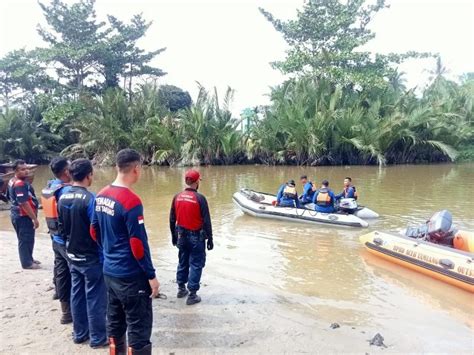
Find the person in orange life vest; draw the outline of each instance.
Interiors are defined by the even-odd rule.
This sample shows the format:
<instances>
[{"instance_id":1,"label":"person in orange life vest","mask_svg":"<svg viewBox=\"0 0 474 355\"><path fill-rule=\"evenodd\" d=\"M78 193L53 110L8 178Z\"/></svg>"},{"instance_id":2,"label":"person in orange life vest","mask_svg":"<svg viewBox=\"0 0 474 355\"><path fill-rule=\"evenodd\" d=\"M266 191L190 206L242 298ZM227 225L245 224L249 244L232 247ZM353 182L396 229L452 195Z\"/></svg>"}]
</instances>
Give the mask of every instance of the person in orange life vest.
<instances>
[{"instance_id":1,"label":"person in orange life vest","mask_svg":"<svg viewBox=\"0 0 474 355\"><path fill-rule=\"evenodd\" d=\"M323 180L321 188L316 191L312 201L315 205L315 210L318 212L327 213L331 213L335 212L334 204L335 200L335 196L332 190L328 189L329 183L327 180Z\"/></svg>"},{"instance_id":2,"label":"person in orange life vest","mask_svg":"<svg viewBox=\"0 0 474 355\"><path fill-rule=\"evenodd\" d=\"M28 183L27 178L29 174L29 170L27 164L22 160L16 160L13 165L15 176L8 182L8 194L11 205L10 213L11 221L16 233L18 240L18 248L21 265L23 269L39 269L40 262L33 259L33 253L35 238L35 230L40 226L37 218L38 202L33 187Z\"/></svg>"},{"instance_id":3,"label":"person in orange life vest","mask_svg":"<svg viewBox=\"0 0 474 355\"><path fill-rule=\"evenodd\" d=\"M53 279L55 287L55 298L59 298L62 313L60 321L61 324L72 323L72 318L70 308L71 278L69 260L66 249L64 235L60 235L58 225L58 213L57 204L61 196L70 187L71 177L69 171L70 161L63 157L56 157L51 160L50 167L55 179L49 180L46 187L42 190L41 199L44 214L46 218L46 222L52 241L52 247L54 254L54 258Z\"/></svg>"},{"instance_id":4,"label":"person in orange life vest","mask_svg":"<svg viewBox=\"0 0 474 355\"><path fill-rule=\"evenodd\" d=\"M179 259L176 278L178 285L178 290L177 297L182 298L189 294L185 304L192 305L201 301L201 297L196 294L200 287L200 281L206 258L206 238L207 240L207 249L212 250L214 246L211 219L208 204L206 198L201 194L197 192L199 187L200 175L196 170L188 170L185 175L185 182L188 187L183 191L175 195L171 205L169 222L173 245L178 247L179 251L178 255Z\"/></svg>"},{"instance_id":5,"label":"person in orange life vest","mask_svg":"<svg viewBox=\"0 0 474 355\"><path fill-rule=\"evenodd\" d=\"M352 185L352 181L351 177L346 177L344 180L344 188L342 192L340 194L336 195L336 200L338 200L342 198L353 198L357 201L357 192L355 186Z\"/></svg>"},{"instance_id":6,"label":"person in orange life vest","mask_svg":"<svg viewBox=\"0 0 474 355\"><path fill-rule=\"evenodd\" d=\"M294 180L289 180L288 182L280 186L277 194L276 205L282 207L293 207L300 208L300 203L297 192L295 186L296 185Z\"/></svg>"}]
</instances>

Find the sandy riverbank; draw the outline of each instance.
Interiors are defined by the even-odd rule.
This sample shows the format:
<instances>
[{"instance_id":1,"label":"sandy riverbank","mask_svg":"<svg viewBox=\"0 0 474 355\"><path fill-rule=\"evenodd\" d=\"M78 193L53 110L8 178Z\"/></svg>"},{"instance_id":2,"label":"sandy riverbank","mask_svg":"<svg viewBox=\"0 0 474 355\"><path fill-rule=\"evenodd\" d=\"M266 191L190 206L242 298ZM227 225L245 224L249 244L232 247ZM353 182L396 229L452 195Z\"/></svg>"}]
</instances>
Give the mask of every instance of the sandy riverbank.
<instances>
[{"instance_id":1,"label":"sandy riverbank","mask_svg":"<svg viewBox=\"0 0 474 355\"><path fill-rule=\"evenodd\" d=\"M162 286L161 291L169 297L165 300L154 300L154 326L152 340L155 353L324 353L406 353L411 352L472 353L474 347L472 330L461 322L440 317L440 324L436 325L437 314L434 310L426 320L426 327L413 334L409 319L404 325L397 319L374 322L374 327L354 327L340 319L333 319L342 326L332 330L329 323L321 320L292 302L291 298L249 285L218 277L209 272L204 276L202 292L203 303L188 308L183 301L175 299L174 265L158 267L158 273ZM42 270L22 270L19 264L16 247L16 238L12 232L0 232L0 335L0 354L73 354L106 354L107 350L92 350L86 345L74 345L71 339L71 325L59 325L59 303L51 299L52 291L47 291L51 284L52 266L52 255L49 238L45 235L38 235L35 250L35 258L42 261ZM378 332L385 336L386 349L370 346L367 340Z\"/></svg>"}]
</instances>

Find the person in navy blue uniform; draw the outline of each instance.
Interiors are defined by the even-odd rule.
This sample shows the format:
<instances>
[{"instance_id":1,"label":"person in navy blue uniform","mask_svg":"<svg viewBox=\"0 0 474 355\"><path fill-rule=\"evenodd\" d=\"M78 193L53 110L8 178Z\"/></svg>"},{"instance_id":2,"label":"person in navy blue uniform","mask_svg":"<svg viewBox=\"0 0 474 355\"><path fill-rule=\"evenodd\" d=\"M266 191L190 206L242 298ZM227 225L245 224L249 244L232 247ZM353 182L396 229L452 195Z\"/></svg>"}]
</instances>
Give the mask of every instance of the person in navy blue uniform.
<instances>
[{"instance_id":1,"label":"person in navy blue uniform","mask_svg":"<svg viewBox=\"0 0 474 355\"><path fill-rule=\"evenodd\" d=\"M86 189L91 186L93 179L93 168L91 162L86 159L79 159L72 162L69 169L74 183L59 198L58 207L59 215L58 222L60 235L64 237L68 257L70 261L71 283L71 306L73 321L73 341L78 344L90 340L90 346L94 349L108 345L106 330L106 290L103 275L102 254L98 245L90 236L90 227L94 212L94 204L95 196Z\"/></svg>"},{"instance_id":2,"label":"person in navy blue uniform","mask_svg":"<svg viewBox=\"0 0 474 355\"><path fill-rule=\"evenodd\" d=\"M303 206L305 204L312 203L313 197L315 192L313 183L309 180L308 181L307 175L303 175L300 177L300 181L303 186L303 192L301 196L300 197L300 202Z\"/></svg>"},{"instance_id":3,"label":"person in navy blue uniform","mask_svg":"<svg viewBox=\"0 0 474 355\"><path fill-rule=\"evenodd\" d=\"M54 254L54 259L53 278L55 289L55 299L59 299L61 306L61 313L60 324L72 323L72 318L70 306L71 277L69 267L69 262L66 250L64 236L61 236L59 232L57 203L60 197L66 189L70 186L69 161L63 157L56 157L51 160L50 167L55 179L49 180L46 187L42 190L41 199L44 214L46 218L46 224L52 240L52 247Z\"/></svg>"},{"instance_id":4,"label":"person in navy blue uniform","mask_svg":"<svg viewBox=\"0 0 474 355\"><path fill-rule=\"evenodd\" d=\"M179 249L178 256L179 260L176 279L178 284L178 290L177 297L182 298L188 295L186 302L187 305L192 305L200 302L201 298L196 294L200 287L200 281L206 258L206 239L207 241L207 249L212 250L214 246L211 219L208 204L206 199L202 194L198 193L200 178L199 172L195 170L188 170L185 175L185 181L187 188L174 196L171 206L169 220L172 239L172 244Z\"/></svg>"},{"instance_id":5,"label":"person in navy blue uniform","mask_svg":"<svg viewBox=\"0 0 474 355\"><path fill-rule=\"evenodd\" d=\"M300 208L300 201L296 189L296 185L294 180L290 180L286 183L281 185L278 191L277 196L276 202L277 206L284 207L293 207Z\"/></svg>"},{"instance_id":6,"label":"person in navy blue uniform","mask_svg":"<svg viewBox=\"0 0 474 355\"><path fill-rule=\"evenodd\" d=\"M95 212L91 227L91 236L99 243L102 248L104 258L103 267L104 278L106 283L108 299L107 308L107 331L109 335L110 354L124 354L126 350L126 331L128 336L129 354L151 354L152 346L150 340L153 320L152 307L152 299L159 294L159 285L152 262L144 220L142 200L130 189L139 180L141 173L141 157L135 150L125 149L118 152L116 159L117 176L114 182L100 191L97 195L95 203Z\"/></svg>"},{"instance_id":7,"label":"person in navy blue uniform","mask_svg":"<svg viewBox=\"0 0 474 355\"><path fill-rule=\"evenodd\" d=\"M317 212L328 213L334 213L335 211L334 205L335 201L335 196L332 190L329 189L329 182L323 179L321 188L316 191L313 197L313 202L315 205L315 209Z\"/></svg>"},{"instance_id":8,"label":"person in navy blue uniform","mask_svg":"<svg viewBox=\"0 0 474 355\"><path fill-rule=\"evenodd\" d=\"M40 262L33 259L33 253L35 238L35 231L39 226L37 215L38 206L39 204L32 186L28 183L27 178L29 174L29 170L27 164L22 160L16 160L13 165L15 176L8 182L8 195L11 205L10 215L12 224L16 233L18 241L18 247L20 262L23 269L39 269Z\"/></svg>"},{"instance_id":9,"label":"person in navy blue uniform","mask_svg":"<svg viewBox=\"0 0 474 355\"><path fill-rule=\"evenodd\" d=\"M353 198L357 201L357 192L355 186L352 185L352 181L351 177L346 177L344 180L344 186L343 190L340 194L336 195L336 199L338 200L342 198Z\"/></svg>"}]
</instances>

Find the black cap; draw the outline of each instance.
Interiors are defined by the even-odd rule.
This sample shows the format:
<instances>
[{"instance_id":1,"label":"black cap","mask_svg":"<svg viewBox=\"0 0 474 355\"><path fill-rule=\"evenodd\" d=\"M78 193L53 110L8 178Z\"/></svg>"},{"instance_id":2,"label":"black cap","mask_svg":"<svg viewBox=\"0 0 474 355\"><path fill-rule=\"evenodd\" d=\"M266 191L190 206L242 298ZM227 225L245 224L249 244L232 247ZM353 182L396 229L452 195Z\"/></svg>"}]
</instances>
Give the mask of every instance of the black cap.
<instances>
[{"instance_id":1,"label":"black cap","mask_svg":"<svg viewBox=\"0 0 474 355\"><path fill-rule=\"evenodd\" d=\"M288 185L295 186L296 184L294 180L292 179L290 179L287 183Z\"/></svg>"}]
</instances>

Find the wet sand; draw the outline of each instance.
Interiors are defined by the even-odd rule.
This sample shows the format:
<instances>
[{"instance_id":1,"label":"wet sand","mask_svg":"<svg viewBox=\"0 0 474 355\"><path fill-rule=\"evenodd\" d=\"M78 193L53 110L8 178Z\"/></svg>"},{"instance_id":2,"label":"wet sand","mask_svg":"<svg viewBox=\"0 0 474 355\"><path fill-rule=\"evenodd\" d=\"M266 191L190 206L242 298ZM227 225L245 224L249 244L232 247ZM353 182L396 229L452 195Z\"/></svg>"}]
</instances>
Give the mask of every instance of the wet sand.
<instances>
[{"instance_id":1,"label":"wet sand","mask_svg":"<svg viewBox=\"0 0 474 355\"><path fill-rule=\"evenodd\" d=\"M422 303L400 305L400 314L388 314L387 310L381 309L379 314L372 314L374 325L360 326L344 318L345 309L350 308L354 311L367 312L365 304L334 304L320 300L313 311L303 306L294 295L258 287L245 282L235 281L210 270L205 270L201 292L203 303L187 307L184 300L175 299L174 266L170 263L157 262L157 272L161 285L161 292L168 296L166 300L158 299L153 301L154 323L152 339L154 353L323 353L438 353L471 354L474 350L474 334L469 324L446 313ZM21 354L107 354L107 349L93 350L86 345L74 345L71 338L72 325L59 325L59 301L52 301L51 281L53 262L49 237L43 233L37 236L34 257L42 262L42 270L22 270L18 262L16 237L11 231L0 232L0 354ZM326 317L319 317L317 313L324 313L326 307L339 308L340 312L331 311L333 321L341 324L339 329L331 329ZM387 348L371 346L367 340L379 332L384 336ZM398 295L385 295L391 310Z\"/></svg>"}]
</instances>

